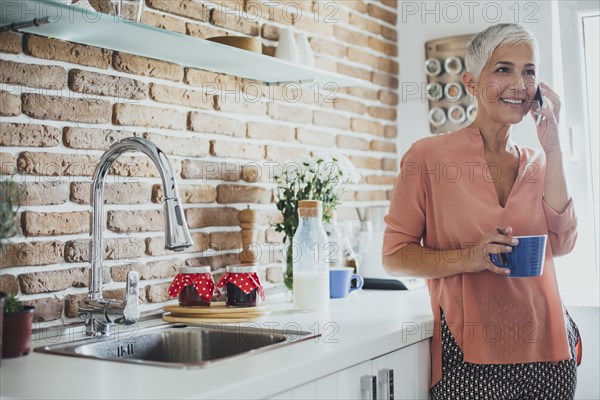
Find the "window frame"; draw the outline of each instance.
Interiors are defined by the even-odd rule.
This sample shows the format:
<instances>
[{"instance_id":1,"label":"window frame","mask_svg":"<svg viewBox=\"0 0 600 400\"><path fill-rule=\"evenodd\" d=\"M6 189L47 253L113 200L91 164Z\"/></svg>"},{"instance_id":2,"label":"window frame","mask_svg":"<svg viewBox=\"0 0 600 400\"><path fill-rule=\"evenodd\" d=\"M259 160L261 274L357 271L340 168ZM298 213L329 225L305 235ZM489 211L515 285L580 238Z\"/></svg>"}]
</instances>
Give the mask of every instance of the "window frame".
<instances>
[{"instance_id":1,"label":"window frame","mask_svg":"<svg viewBox=\"0 0 600 400\"><path fill-rule=\"evenodd\" d=\"M579 222L579 240L573 253L556 259L557 275L562 294L568 305L600 306L600 247L598 233L599 225L598 216L600 211L594 201L592 185L594 175L599 173L592 167L588 103L588 93L586 85L586 72L583 18L600 14L600 10L597 2L583 1L561 1L556 3L557 27L560 33L558 37L561 43L561 49L555 60L556 73L562 79L564 95L562 100L563 106L563 119L561 123L561 133L566 174L570 192L574 199ZM589 245L593 247L590 254ZM585 177L582 180L582 171ZM590 234L594 239L589 239Z\"/></svg>"}]
</instances>

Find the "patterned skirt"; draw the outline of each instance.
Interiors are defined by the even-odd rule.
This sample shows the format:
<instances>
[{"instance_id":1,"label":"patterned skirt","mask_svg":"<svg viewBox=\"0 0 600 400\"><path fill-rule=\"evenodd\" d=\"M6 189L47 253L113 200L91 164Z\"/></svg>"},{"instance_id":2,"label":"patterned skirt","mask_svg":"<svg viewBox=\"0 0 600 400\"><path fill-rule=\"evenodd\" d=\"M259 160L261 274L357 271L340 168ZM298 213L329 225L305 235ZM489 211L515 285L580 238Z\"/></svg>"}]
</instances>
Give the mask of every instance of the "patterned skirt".
<instances>
[{"instance_id":1,"label":"patterned skirt","mask_svg":"<svg viewBox=\"0 0 600 400\"><path fill-rule=\"evenodd\" d=\"M509 399L532 400L568 400L574 398L577 380L577 366L576 347L580 338L578 328L567 312L567 330L572 359L561 361L557 363L545 362L538 362L518 364L479 364L467 363L463 361L463 353L453 337L447 324L443 313L440 308L441 316L442 344L442 379L431 390L431 400L500 400Z\"/></svg>"}]
</instances>

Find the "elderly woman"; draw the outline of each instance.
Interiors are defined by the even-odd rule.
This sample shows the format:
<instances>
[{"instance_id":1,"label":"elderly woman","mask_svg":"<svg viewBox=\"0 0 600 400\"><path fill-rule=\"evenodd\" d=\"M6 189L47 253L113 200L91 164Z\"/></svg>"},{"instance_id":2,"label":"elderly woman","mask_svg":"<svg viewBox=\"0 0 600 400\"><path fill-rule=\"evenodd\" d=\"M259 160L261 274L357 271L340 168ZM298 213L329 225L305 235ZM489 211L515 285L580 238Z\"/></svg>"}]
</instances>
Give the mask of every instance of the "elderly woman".
<instances>
[{"instance_id":1,"label":"elderly woman","mask_svg":"<svg viewBox=\"0 0 600 400\"><path fill-rule=\"evenodd\" d=\"M576 240L576 218L565 180L558 130L560 97L537 78L539 63L537 41L525 27L515 24L499 24L486 29L474 38L468 48L463 83L478 105L477 117L470 126L450 133L425 138L413 143L401 160L401 170L393 191L383 246L383 262L388 274L427 278L435 326L432 344L432 399L570 399L574 397L580 349L578 329L565 310L559 294L553 258L571 252ZM518 241L515 236L548 235L543 272L540 277L508 278L508 268L501 268L490 262L490 254L509 253ZM543 117L536 129L543 151L522 147L511 136L512 126L521 122L530 113L536 119L538 112ZM546 105L534 111L532 106L538 85Z\"/></svg>"}]
</instances>

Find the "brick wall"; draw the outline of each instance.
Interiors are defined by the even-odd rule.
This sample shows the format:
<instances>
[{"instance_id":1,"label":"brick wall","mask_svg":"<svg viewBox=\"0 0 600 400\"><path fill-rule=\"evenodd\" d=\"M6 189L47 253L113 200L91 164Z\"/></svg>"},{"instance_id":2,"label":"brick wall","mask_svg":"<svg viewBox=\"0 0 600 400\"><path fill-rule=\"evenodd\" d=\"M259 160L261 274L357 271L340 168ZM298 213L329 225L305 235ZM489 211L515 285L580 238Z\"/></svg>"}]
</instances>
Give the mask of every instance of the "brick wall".
<instances>
[{"instance_id":1,"label":"brick wall","mask_svg":"<svg viewBox=\"0 0 600 400\"><path fill-rule=\"evenodd\" d=\"M180 190L195 245L180 254L163 248L162 189L156 168L145 156L134 154L123 156L115 164L107 181L104 279L106 296L122 296L126 270L139 270L142 280L141 300L145 310L158 309L167 298L166 288L180 266L210 264L217 275L225 265L239 261L240 236L236 212L247 205L260 210L260 243L280 243L281 237L268 226L279 218L273 203L273 186L264 162L280 162L316 151L337 151L349 157L363 175L362 182L348 190L340 217L353 218L354 207L387 203L398 165L396 150L396 109L398 102L396 1L337 0L331 1L276 0L269 7L257 0L235 0L206 3L189 0L147 0L142 22L200 38L226 34L242 34L261 37L266 54L273 54L281 27L288 25L307 32L316 56L316 66L365 80L365 87L341 88L334 96L321 88L300 88L294 85L269 87L247 80L142 57L29 34L4 33L0 37L0 162L2 174L15 172L23 192L19 230L0 259L0 290L16 293L36 307L36 321L76 321L77 305L87 292L88 272L89 196L91 175L101 154L114 142L129 135L147 138L165 150L179 179ZM260 272L267 285L281 285L282 275L276 266Z\"/></svg>"}]
</instances>

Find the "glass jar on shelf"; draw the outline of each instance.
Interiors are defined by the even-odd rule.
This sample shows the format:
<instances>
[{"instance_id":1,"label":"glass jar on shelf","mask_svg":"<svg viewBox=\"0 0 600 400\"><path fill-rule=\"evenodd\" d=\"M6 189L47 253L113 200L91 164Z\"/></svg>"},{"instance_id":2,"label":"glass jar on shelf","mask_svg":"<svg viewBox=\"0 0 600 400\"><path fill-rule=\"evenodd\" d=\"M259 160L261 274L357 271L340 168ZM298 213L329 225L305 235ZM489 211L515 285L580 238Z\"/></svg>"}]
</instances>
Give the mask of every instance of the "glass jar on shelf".
<instances>
[{"instance_id":1,"label":"glass jar on shelf","mask_svg":"<svg viewBox=\"0 0 600 400\"><path fill-rule=\"evenodd\" d=\"M181 268L179 274L175 276L173 281L169 288L168 292L171 297L178 297L180 307L209 307L215 290L215 283L212 276L210 266L202 266L200 267L185 267Z\"/></svg>"}]
</instances>

